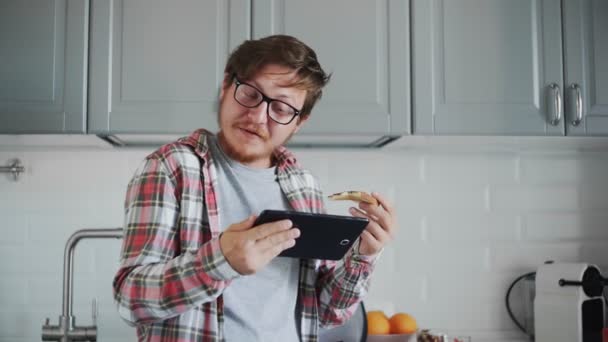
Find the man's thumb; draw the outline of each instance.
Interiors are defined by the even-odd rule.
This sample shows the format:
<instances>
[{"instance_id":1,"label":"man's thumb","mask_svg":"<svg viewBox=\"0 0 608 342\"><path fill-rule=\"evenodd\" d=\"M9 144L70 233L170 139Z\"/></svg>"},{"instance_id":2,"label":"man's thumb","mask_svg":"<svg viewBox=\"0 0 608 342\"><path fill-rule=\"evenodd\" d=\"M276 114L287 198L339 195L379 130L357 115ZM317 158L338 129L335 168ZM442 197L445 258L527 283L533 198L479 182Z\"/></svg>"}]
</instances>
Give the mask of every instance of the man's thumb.
<instances>
[{"instance_id":1,"label":"man's thumb","mask_svg":"<svg viewBox=\"0 0 608 342\"><path fill-rule=\"evenodd\" d=\"M231 225L229 227L227 230L234 231L243 231L251 228L253 225L257 217L256 215L250 215L249 217L242 221Z\"/></svg>"}]
</instances>

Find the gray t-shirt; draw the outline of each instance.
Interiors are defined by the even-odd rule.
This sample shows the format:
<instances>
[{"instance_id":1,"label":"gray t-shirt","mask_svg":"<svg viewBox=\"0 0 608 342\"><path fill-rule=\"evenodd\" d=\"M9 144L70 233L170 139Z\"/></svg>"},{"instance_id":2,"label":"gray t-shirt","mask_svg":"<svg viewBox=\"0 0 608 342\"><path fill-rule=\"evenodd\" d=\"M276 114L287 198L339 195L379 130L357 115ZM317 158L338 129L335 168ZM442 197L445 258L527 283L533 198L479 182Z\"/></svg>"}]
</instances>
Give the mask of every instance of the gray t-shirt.
<instances>
[{"instance_id":1,"label":"gray t-shirt","mask_svg":"<svg viewBox=\"0 0 608 342\"><path fill-rule=\"evenodd\" d=\"M257 273L237 278L223 291L225 320L225 334L227 342L240 341L299 341L299 336L296 316L296 305L298 288L299 260L291 258L277 257ZM256 169L245 166L229 158L222 150L215 136L211 139L210 149L217 166L217 190L220 228L222 232L232 224L242 221L252 214L258 214L265 209L290 209L290 205L281 190L276 177L276 168Z\"/></svg>"}]
</instances>

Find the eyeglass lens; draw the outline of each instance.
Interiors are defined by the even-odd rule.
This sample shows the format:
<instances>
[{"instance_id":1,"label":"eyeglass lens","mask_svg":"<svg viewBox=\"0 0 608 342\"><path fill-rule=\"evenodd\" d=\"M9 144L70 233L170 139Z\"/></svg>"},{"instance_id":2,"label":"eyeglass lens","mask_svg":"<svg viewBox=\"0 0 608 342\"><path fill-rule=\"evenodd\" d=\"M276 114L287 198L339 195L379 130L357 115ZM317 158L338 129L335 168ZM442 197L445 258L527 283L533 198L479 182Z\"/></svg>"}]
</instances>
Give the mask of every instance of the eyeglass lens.
<instances>
[{"instance_id":1,"label":"eyeglass lens","mask_svg":"<svg viewBox=\"0 0 608 342\"><path fill-rule=\"evenodd\" d=\"M265 101L269 104L267 110L268 115L276 122L286 124L290 122L296 114L295 109L286 103L266 97L257 89L245 83L238 83L234 96L236 101L245 107L252 108L256 107Z\"/></svg>"}]
</instances>

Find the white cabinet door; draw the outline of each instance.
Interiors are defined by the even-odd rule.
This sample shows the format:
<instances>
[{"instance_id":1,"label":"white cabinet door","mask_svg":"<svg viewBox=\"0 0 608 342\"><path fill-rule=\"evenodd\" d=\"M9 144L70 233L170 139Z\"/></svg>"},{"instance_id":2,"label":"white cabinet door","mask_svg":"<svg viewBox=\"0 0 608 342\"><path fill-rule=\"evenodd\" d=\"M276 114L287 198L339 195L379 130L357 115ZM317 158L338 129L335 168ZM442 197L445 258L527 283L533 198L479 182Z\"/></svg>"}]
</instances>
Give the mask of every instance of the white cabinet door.
<instances>
[{"instance_id":1,"label":"white cabinet door","mask_svg":"<svg viewBox=\"0 0 608 342\"><path fill-rule=\"evenodd\" d=\"M0 5L0 133L84 133L86 129L87 51L89 2L82 0L57 0L53 1L25 0L1 0Z\"/></svg>"},{"instance_id":2,"label":"white cabinet door","mask_svg":"<svg viewBox=\"0 0 608 342\"><path fill-rule=\"evenodd\" d=\"M102 134L119 133L188 133L197 128L217 129L216 117L219 88L223 78L223 70L227 57L232 49L250 36L250 4L248 0L216 0L212 1L184 0L175 1L155 0L106 0L93 2L92 7L89 125L89 132Z\"/></svg>"},{"instance_id":3,"label":"white cabinet door","mask_svg":"<svg viewBox=\"0 0 608 342\"><path fill-rule=\"evenodd\" d=\"M608 135L608 1L604 0L563 0L564 11L565 87L566 129L568 135ZM577 109L577 98L580 104Z\"/></svg>"},{"instance_id":4,"label":"white cabinet door","mask_svg":"<svg viewBox=\"0 0 608 342\"><path fill-rule=\"evenodd\" d=\"M554 96L549 87L554 83L559 94L563 96L561 10L560 0L412 0L413 98L414 134L503 135L564 135L563 116L556 126L549 124L554 115Z\"/></svg>"},{"instance_id":5,"label":"white cabinet door","mask_svg":"<svg viewBox=\"0 0 608 342\"><path fill-rule=\"evenodd\" d=\"M409 133L410 102L409 45L409 1L395 0L307 0L255 0L253 4L253 38L259 38L272 34L287 34L295 36L313 48L317 53L319 61L326 72L332 73L331 81L324 90L323 97L313 110L311 117L299 134L380 135Z\"/></svg>"}]
</instances>

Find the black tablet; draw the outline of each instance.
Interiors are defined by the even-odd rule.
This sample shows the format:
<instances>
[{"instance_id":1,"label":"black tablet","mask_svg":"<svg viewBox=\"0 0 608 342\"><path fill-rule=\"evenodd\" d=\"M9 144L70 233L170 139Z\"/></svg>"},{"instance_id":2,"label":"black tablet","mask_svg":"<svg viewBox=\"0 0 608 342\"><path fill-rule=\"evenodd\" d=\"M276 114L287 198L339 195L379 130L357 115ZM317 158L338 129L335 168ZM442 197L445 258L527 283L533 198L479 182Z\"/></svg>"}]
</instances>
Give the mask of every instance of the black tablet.
<instances>
[{"instance_id":1,"label":"black tablet","mask_svg":"<svg viewBox=\"0 0 608 342\"><path fill-rule=\"evenodd\" d=\"M309 259L340 260L346 253L363 231L368 223L368 219L359 217L309 213L292 211L270 210L264 210L257 219L255 225L286 219L290 219L295 227L299 228L301 233L294 246L283 251L279 256Z\"/></svg>"}]
</instances>

